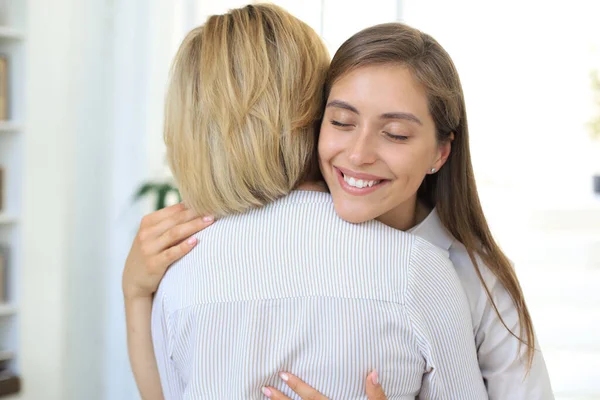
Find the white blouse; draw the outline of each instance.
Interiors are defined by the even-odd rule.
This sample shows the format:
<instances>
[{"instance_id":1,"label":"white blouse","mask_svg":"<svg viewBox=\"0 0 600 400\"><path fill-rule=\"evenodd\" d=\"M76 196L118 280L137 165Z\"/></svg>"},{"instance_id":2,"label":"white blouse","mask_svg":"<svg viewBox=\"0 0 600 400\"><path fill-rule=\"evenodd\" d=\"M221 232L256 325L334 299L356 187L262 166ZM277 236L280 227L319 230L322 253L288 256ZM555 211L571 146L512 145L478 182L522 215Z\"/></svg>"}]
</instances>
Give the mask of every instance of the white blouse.
<instances>
[{"instance_id":1,"label":"white blouse","mask_svg":"<svg viewBox=\"0 0 600 400\"><path fill-rule=\"evenodd\" d=\"M297 191L260 209L222 219L197 235L198 246L169 269L161 283L154 300L152 322L153 342L166 399L265 399L260 387L267 385L278 387L291 398L298 399L278 378L279 370L294 373L331 399L366 399L365 378L375 368L389 399L483 399L487 396L477 359L469 307L462 285L445 251L415 235L390 228L376 221L356 225L343 221L336 215L329 193Z\"/></svg>"},{"instance_id":2,"label":"white blouse","mask_svg":"<svg viewBox=\"0 0 600 400\"><path fill-rule=\"evenodd\" d=\"M477 349L480 368L485 381L490 399L531 400L550 400L554 399L549 377L542 353L537 345L531 371L527 374L526 358L518 357L519 341L506 330L490 302L464 246L454 238L443 226L435 208L424 221L409 231L414 234L447 251L464 288L470 305L473 324L473 332ZM478 264L496 305L506 325L515 333L519 333L518 313L507 291L488 268L477 258ZM526 350L525 346L521 346L522 353Z\"/></svg>"}]
</instances>

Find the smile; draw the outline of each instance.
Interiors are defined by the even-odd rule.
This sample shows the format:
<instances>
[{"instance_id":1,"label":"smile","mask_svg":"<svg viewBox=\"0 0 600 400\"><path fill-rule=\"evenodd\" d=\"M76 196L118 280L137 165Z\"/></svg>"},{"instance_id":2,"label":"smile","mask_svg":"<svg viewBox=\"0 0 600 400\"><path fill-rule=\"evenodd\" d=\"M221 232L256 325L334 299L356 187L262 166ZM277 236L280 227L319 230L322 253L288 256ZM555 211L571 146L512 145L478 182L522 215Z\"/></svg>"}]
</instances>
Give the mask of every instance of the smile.
<instances>
[{"instance_id":1,"label":"smile","mask_svg":"<svg viewBox=\"0 0 600 400\"><path fill-rule=\"evenodd\" d=\"M339 183L343 190L352 195L365 195L370 194L389 182L389 180L379 177L367 174L357 173L344 169L334 167Z\"/></svg>"},{"instance_id":2,"label":"smile","mask_svg":"<svg viewBox=\"0 0 600 400\"><path fill-rule=\"evenodd\" d=\"M360 188L371 187L376 184L380 183L382 181L376 180L368 180L356 179L353 177L348 177L347 175L343 175L344 179L344 181L350 185L350 186Z\"/></svg>"}]
</instances>

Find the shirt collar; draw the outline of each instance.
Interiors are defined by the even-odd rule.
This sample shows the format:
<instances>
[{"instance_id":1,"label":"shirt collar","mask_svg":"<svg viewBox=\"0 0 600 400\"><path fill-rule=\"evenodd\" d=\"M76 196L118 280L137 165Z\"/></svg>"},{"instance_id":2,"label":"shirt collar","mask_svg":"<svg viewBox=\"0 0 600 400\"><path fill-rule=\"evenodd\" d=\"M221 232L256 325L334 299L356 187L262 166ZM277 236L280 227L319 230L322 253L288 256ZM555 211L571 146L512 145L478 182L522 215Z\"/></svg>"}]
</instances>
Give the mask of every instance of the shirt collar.
<instances>
[{"instance_id":1,"label":"shirt collar","mask_svg":"<svg viewBox=\"0 0 600 400\"><path fill-rule=\"evenodd\" d=\"M434 208L426 218L419 224L408 231L409 232L422 238L442 249L449 250L455 239L452 236L443 225L435 208Z\"/></svg>"}]
</instances>

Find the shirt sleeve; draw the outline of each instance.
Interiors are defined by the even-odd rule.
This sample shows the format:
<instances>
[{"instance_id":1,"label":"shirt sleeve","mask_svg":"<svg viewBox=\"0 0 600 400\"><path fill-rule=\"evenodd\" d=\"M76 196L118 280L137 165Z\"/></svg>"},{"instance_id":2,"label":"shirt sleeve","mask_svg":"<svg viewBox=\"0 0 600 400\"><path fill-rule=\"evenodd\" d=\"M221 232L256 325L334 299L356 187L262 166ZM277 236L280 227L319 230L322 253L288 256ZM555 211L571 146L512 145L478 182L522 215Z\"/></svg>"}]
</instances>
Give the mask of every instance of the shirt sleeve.
<instances>
[{"instance_id":1,"label":"shirt sleeve","mask_svg":"<svg viewBox=\"0 0 600 400\"><path fill-rule=\"evenodd\" d=\"M173 347L171 317L169 313L164 295L157 293L154 299L152 310L152 319L151 324L153 345L162 387L165 400L183 399L185 386L181 377L172 358L173 353L172 351Z\"/></svg>"},{"instance_id":2,"label":"shirt sleeve","mask_svg":"<svg viewBox=\"0 0 600 400\"><path fill-rule=\"evenodd\" d=\"M480 367L487 386L490 399L539 400L553 400L554 398L548 373L543 356L536 341L536 349L531 369L527 373L527 347L519 342L504 326L485 293L479 300L485 303L476 333L476 342ZM495 278L487 280L491 295L502 318L510 330L518 335L520 327L517 311L509 294L501 283Z\"/></svg>"},{"instance_id":3,"label":"shirt sleeve","mask_svg":"<svg viewBox=\"0 0 600 400\"><path fill-rule=\"evenodd\" d=\"M423 378L419 399L488 399L487 394L479 367L477 358L470 310L464 291L447 253L440 249L423 241L413 248L409 270L405 303L421 350L426 363L426 372Z\"/></svg>"}]
</instances>

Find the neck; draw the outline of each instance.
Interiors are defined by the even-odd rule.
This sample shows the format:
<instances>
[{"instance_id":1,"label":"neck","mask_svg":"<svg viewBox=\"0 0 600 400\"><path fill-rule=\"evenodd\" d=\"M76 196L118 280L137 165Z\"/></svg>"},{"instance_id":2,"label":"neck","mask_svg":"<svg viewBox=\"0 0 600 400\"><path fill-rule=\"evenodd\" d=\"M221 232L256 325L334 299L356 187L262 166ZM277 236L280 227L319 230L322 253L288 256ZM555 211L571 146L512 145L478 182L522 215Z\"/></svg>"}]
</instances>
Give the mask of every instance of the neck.
<instances>
[{"instance_id":1,"label":"neck","mask_svg":"<svg viewBox=\"0 0 600 400\"><path fill-rule=\"evenodd\" d=\"M412 228L421 222L426 218L430 211L422 203L418 202L415 196L399 206L385 214L377 218L377 220L395 229L406 231Z\"/></svg>"}]
</instances>

